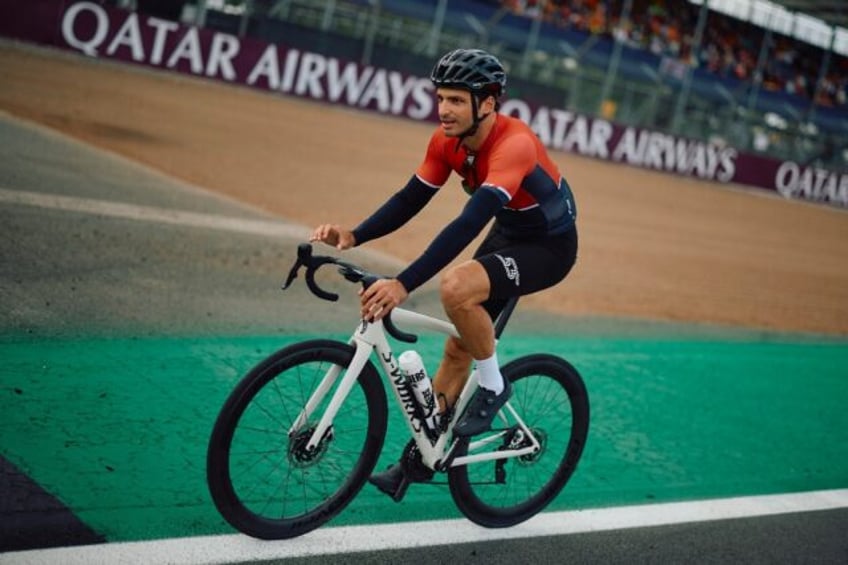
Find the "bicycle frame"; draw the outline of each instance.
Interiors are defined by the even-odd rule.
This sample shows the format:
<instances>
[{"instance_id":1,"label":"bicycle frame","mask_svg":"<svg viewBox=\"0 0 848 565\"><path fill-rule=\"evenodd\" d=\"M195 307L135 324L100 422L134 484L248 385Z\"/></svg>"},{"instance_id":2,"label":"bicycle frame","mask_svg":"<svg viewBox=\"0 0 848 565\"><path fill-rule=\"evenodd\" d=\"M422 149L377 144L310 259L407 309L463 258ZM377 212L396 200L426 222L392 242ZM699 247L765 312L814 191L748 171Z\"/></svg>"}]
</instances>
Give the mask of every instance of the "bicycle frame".
<instances>
[{"instance_id":1,"label":"bicycle frame","mask_svg":"<svg viewBox=\"0 0 848 565\"><path fill-rule=\"evenodd\" d=\"M331 428L334 418L372 354L376 354L393 391L398 405L405 416L405 420L421 454L423 463L431 469L443 470L448 467L528 455L541 449L541 444L508 401L504 407L520 430L530 439L530 445L523 448L472 454L475 449L503 439L508 431L494 431L469 443L467 455L450 459L456 441L446 451L451 434L449 429L433 443L426 433L423 422L418 418L415 399L406 389L403 374L389 344L382 320L371 322L362 320L348 342L355 347L355 353L307 445L308 450L316 449ZM457 337L457 330L452 324L436 318L397 307L392 312L393 320L405 326ZM289 431L290 436L297 432L308 420L325 395L329 393L341 373L342 367L333 366L326 373ZM469 377L457 401L455 414L461 415L477 386L476 380ZM505 420L501 412L500 417Z\"/></svg>"}]
</instances>

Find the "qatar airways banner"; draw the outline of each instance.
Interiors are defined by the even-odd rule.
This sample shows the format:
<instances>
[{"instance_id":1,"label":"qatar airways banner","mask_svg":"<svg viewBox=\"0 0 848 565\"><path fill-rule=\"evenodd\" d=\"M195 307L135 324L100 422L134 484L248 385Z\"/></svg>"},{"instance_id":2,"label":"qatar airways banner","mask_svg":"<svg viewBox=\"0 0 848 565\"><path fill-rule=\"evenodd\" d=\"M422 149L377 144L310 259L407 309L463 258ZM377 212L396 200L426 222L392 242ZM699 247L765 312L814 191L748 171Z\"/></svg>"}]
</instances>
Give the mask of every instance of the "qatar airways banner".
<instances>
[{"instance_id":1,"label":"qatar airways banner","mask_svg":"<svg viewBox=\"0 0 848 565\"><path fill-rule=\"evenodd\" d=\"M91 57L113 59L350 107L365 109L415 120L437 120L433 87L428 78L408 75L393 70L361 65L355 62L206 29L200 29L138 13L106 8L95 2L52 0L0 0L0 35L65 48ZM739 153L736 149L621 125L560 109L535 105L531 100L505 99L501 112L526 120L547 147L609 161L723 183L738 183L777 191L784 196L822 202L848 207L848 174L807 167L792 162Z\"/></svg>"}]
</instances>

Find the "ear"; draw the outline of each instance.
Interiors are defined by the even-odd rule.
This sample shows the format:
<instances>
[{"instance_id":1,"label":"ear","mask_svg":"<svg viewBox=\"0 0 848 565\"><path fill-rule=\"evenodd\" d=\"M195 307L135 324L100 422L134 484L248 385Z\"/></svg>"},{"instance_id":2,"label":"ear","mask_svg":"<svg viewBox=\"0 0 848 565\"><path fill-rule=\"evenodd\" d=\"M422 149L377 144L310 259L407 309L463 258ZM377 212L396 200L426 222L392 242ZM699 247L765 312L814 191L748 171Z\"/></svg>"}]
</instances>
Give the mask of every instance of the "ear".
<instances>
[{"instance_id":1,"label":"ear","mask_svg":"<svg viewBox=\"0 0 848 565\"><path fill-rule=\"evenodd\" d=\"M489 95L479 101L479 110L481 114L487 114L495 111L496 107L496 100L494 96Z\"/></svg>"}]
</instances>

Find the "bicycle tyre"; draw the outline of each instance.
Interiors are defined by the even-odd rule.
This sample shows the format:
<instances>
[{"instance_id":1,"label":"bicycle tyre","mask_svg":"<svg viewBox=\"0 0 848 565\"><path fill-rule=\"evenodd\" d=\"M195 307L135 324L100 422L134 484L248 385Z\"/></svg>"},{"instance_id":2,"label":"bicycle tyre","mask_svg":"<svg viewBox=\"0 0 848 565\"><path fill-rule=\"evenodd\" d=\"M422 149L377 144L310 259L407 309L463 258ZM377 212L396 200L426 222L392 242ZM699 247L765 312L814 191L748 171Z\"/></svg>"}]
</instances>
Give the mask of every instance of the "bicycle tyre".
<instances>
[{"instance_id":1,"label":"bicycle tyre","mask_svg":"<svg viewBox=\"0 0 848 565\"><path fill-rule=\"evenodd\" d=\"M448 475L451 495L458 509L470 520L484 527L497 528L513 526L530 518L545 508L560 492L576 469L587 438L589 422L589 400L585 384L577 371L566 361L553 355L533 354L515 360L502 367L502 375L514 385L510 403L526 424L542 440L542 450L536 454L494 462L476 463L449 468ZM468 442L458 448L457 458L468 454ZM497 427L498 418L492 427Z\"/></svg>"},{"instance_id":2,"label":"bicycle tyre","mask_svg":"<svg viewBox=\"0 0 848 565\"><path fill-rule=\"evenodd\" d=\"M384 442L387 424L387 404L385 390L373 363L367 362L337 415L326 438L313 453L302 448L323 413L335 387L327 394L300 433L289 436L289 430L321 378L333 364L346 368L353 358L354 349L351 345L329 340L311 340L281 349L252 369L238 384L226 400L214 425L207 452L207 483L216 507L227 522L242 533L261 539L285 539L299 536L317 528L339 514L358 493L375 466Z\"/></svg>"}]
</instances>

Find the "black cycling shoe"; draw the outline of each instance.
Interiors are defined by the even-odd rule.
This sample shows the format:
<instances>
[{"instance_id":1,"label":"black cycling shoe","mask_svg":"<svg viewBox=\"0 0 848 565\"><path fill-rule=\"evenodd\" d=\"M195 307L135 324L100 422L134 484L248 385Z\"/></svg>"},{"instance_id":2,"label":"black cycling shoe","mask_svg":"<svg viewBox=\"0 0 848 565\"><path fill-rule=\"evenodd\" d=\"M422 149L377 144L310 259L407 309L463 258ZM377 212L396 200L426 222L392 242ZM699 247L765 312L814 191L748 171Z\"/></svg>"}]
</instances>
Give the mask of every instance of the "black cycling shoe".
<instances>
[{"instance_id":1,"label":"black cycling shoe","mask_svg":"<svg viewBox=\"0 0 848 565\"><path fill-rule=\"evenodd\" d=\"M371 475L367 480L396 502L400 502L403 498L409 485L414 482L429 482L434 475L434 471L423 464L420 454L414 440L411 440L405 448L399 462L388 467L385 471Z\"/></svg>"},{"instance_id":2,"label":"black cycling shoe","mask_svg":"<svg viewBox=\"0 0 848 565\"><path fill-rule=\"evenodd\" d=\"M482 387L478 388L461 418L453 429L454 434L463 437L469 437L483 432L489 429L494 418L500 409L508 400L512 391L511 383L505 380L505 386L501 394L497 394L490 390Z\"/></svg>"},{"instance_id":3,"label":"black cycling shoe","mask_svg":"<svg viewBox=\"0 0 848 565\"><path fill-rule=\"evenodd\" d=\"M367 480L382 492L388 495L396 502L400 502L403 498L410 483L409 479L406 476L400 463L395 463L387 468L387 470L379 473L372 474Z\"/></svg>"}]
</instances>

